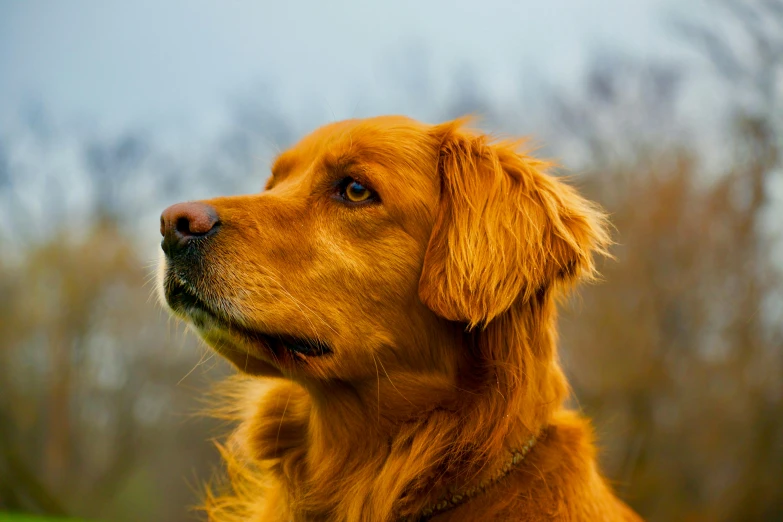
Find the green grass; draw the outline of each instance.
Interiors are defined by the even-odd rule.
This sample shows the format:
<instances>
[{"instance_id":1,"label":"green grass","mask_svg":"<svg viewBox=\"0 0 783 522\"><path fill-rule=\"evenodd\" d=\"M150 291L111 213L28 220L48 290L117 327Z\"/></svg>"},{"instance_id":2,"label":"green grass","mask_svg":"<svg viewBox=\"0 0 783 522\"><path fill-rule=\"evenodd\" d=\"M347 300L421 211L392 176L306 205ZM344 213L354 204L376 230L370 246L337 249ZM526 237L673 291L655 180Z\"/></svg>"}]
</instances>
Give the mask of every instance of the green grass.
<instances>
[{"instance_id":1,"label":"green grass","mask_svg":"<svg viewBox=\"0 0 783 522\"><path fill-rule=\"evenodd\" d=\"M42 517L20 514L4 513L0 513L0 522L84 522L76 519L53 518L49 517Z\"/></svg>"}]
</instances>

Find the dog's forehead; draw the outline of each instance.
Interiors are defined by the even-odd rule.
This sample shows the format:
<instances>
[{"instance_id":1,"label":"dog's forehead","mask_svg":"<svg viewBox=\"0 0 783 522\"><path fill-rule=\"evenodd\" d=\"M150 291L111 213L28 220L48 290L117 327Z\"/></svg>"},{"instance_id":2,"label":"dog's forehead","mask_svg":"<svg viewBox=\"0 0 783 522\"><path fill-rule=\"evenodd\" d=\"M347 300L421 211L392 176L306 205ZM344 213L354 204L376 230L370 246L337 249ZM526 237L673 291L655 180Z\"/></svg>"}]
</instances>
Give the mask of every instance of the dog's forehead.
<instances>
[{"instance_id":1,"label":"dog's forehead","mask_svg":"<svg viewBox=\"0 0 783 522\"><path fill-rule=\"evenodd\" d=\"M420 161L430 150L432 141L428 133L430 126L403 116L384 116L364 119L345 120L324 125L303 138L296 144L278 156L272 167L273 176L279 179L286 176L290 171L305 167L319 161L353 160L358 161L370 159L381 162L404 161Z\"/></svg>"}]
</instances>

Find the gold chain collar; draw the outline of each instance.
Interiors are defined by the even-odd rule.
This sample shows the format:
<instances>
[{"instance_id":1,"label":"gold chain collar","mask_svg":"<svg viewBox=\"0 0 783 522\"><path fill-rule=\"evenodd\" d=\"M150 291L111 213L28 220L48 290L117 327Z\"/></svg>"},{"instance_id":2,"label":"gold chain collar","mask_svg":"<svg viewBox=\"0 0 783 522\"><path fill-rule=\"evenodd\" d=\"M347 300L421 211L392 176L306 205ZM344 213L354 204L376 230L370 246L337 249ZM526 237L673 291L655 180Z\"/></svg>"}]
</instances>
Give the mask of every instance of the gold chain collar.
<instances>
[{"instance_id":1,"label":"gold chain collar","mask_svg":"<svg viewBox=\"0 0 783 522\"><path fill-rule=\"evenodd\" d=\"M449 492L445 494L434 503L421 511L420 515L401 518L398 522L422 522L428 520L433 517L455 508L467 502L474 497L484 492L503 478L517 465L522 461L535 445L537 440L535 436L531 436L529 440L519 449L510 449L508 458L502 467L491 477L482 481L477 485L460 492L454 488Z\"/></svg>"}]
</instances>

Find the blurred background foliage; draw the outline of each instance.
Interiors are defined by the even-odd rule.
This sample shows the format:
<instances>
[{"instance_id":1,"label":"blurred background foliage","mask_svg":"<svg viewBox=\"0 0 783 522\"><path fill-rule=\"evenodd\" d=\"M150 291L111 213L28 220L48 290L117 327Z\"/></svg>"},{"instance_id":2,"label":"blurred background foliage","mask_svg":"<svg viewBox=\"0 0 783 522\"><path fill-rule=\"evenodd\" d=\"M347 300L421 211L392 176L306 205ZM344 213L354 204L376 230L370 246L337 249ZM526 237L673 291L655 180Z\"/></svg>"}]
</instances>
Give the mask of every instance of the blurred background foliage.
<instances>
[{"instance_id":1,"label":"blurred background foliage","mask_svg":"<svg viewBox=\"0 0 783 522\"><path fill-rule=\"evenodd\" d=\"M423 53L405 53L393 69L399 80L398 98L409 101L413 115L433 122L471 112L483 115L481 126L517 134L532 132L547 147L540 153L560 158L577 184L610 212L616 231L615 259L602 264L603 282L580 291L569 303L562 319L562 357L574 389L574 405L595 419L603 467L624 499L651 521L783 520L783 256L780 242L783 187L780 156L783 139L783 0L718 1L712 21L674 19L670 29L696 56L689 62L651 60L609 51L597 54L576 89L549 88L534 104L520 96L519 104L495 103L469 67L454 71L450 98L434 100ZM219 464L210 440L226 428L195 414L210 385L231 371L162 312L154 292L154 257L146 246L155 243L158 230L141 226L139 216L154 214L172 201L260 189L272 156L315 124L278 106L270 87L236 99L229 109L230 123L220 133L195 143L159 140L149 129L127 129L111 136L69 132L50 122L44 105L27 106L19 125L0 138L0 510L123 521L194 519L201 486ZM684 116L705 94L726 100L721 113L695 120Z\"/></svg>"}]
</instances>

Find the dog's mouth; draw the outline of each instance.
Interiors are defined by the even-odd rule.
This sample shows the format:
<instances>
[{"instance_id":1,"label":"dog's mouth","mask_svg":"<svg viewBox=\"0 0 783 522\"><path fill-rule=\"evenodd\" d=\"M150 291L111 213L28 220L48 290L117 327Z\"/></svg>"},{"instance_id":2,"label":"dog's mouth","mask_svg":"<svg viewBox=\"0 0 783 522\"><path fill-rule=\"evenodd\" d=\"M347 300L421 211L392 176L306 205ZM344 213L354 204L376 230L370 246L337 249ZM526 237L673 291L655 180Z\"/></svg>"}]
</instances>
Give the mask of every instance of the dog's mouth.
<instances>
[{"instance_id":1,"label":"dog's mouth","mask_svg":"<svg viewBox=\"0 0 783 522\"><path fill-rule=\"evenodd\" d=\"M199 329L216 328L232 335L237 336L254 345L260 345L271 351L275 359L279 360L284 353L292 354L301 359L324 356L333 353L331 348L325 341L284 333L261 332L245 326L217 309L201 296L191 286L177 280L175 276L167 273L164 286L164 293L167 303L174 311L184 315Z\"/></svg>"}]
</instances>

